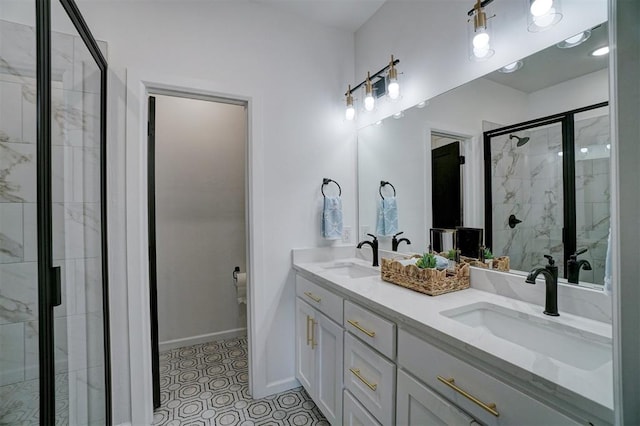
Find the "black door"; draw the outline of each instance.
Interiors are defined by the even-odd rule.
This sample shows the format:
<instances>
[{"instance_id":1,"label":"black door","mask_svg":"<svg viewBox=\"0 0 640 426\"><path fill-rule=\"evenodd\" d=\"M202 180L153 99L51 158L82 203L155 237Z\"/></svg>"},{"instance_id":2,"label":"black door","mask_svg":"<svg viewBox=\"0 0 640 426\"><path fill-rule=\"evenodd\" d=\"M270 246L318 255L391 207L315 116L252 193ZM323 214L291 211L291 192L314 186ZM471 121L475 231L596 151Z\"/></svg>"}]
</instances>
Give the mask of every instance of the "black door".
<instances>
[{"instance_id":1,"label":"black door","mask_svg":"<svg viewBox=\"0 0 640 426\"><path fill-rule=\"evenodd\" d=\"M153 401L154 408L160 407L160 385L159 362L158 319L157 296L156 241L155 187L155 97L151 96L148 99L148 205L149 273L150 310L152 367Z\"/></svg>"},{"instance_id":2,"label":"black door","mask_svg":"<svg viewBox=\"0 0 640 426\"><path fill-rule=\"evenodd\" d=\"M451 229L462 225L461 212L461 203L460 142L457 141L432 150L432 206L433 228L446 228Z\"/></svg>"}]
</instances>

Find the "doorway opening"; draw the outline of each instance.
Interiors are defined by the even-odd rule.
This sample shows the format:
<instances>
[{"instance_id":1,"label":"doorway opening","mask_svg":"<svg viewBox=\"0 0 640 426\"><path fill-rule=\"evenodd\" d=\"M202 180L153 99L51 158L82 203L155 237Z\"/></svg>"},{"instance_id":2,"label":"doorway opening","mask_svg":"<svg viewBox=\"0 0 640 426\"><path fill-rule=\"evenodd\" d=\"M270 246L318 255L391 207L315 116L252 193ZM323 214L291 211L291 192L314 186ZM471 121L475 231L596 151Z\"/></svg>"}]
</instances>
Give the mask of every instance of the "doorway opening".
<instances>
[{"instance_id":1,"label":"doorway opening","mask_svg":"<svg viewBox=\"0 0 640 426\"><path fill-rule=\"evenodd\" d=\"M432 228L441 229L452 229L463 226L463 202L464 158L464 139L454 135L432 131L431 136L432 186Z\"/></svg>"},{"instance_id":2,"label":"doorway opening","mask_svg":"<svg viewBox=\"0 0 640 426\"><path fill-rule=\"evenodd\" d=\"M246 190L247 180L248 115L246 101L165 91L153 91L148 100L148 204L149 242L149 282L153 395L154 409L168 403L169 393L161 393L161 368L169 368L168 363L161 366L160 357L170 358L173 349L201 347L203 358L215 358L214 348L238 345L244 360L237 359L232 366L247 370L247 314L246 281L248 239ZM198 377L194 376L192 392L199 392ZM192 373L186 372L180 376L188 380ZM241 273L241 279L235 279L237 267ZM230 339L237 343L217 344Z\"/></svg>"}]
</instances>

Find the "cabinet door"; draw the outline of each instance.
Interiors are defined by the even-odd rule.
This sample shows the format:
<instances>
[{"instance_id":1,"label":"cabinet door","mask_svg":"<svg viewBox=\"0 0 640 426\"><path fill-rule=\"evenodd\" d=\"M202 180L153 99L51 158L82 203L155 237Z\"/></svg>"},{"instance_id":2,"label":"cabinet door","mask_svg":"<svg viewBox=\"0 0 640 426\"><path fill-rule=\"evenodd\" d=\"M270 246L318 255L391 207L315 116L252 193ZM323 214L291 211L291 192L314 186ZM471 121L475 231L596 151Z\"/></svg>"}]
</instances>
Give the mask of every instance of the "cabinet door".
<instances>
[{"instance_id":1,"label":"cabinet door","mask_svg":"<svg viewBox=\"0 0 640 426\"><path fill-rule=\"evenodd\" d=\"M344 426L380 426L380 424L345 388L344 393Z\"/></svg>"},{"instance_id":2,"label":"cabinet door","mask_svg":"<svg viewBox=\"0 0 640 426\"><path fill-rule=\"evenodd\" d=\"M315 320L315 310L298 298L296 298L296 377L303 386L309 395L314 399L316 398L315 389L315 350L316 342L313 335Z\"/></svg>"},{"instance_id":3,"label":"cabinet door","mask_svg":"<svg viewBox=\"0 0 640 426\"><path fill-rule=\"evenodd\" d=\"M316 365L317 394L314 400L329 422L334 425L342 425L342 416L343 338L344 329L322 314L316 313L317 322L315 327L313 336L317 344L315 349Z\"/></svg>"},{"instance_id":4,"label":"cabinet door","mask_svg":"<svg viewBox=\"0 0 640 426\"><path fill-rule=\"evenodd\" d=\"M466 426L474 424L478 424L469 416L454 405L439 396L425 385L419 382L401 370L398 370L397 381L397 403L396 407L397 413L396 422L397 426L416 425L429 425Z\"/></svg>"}]
</instances>

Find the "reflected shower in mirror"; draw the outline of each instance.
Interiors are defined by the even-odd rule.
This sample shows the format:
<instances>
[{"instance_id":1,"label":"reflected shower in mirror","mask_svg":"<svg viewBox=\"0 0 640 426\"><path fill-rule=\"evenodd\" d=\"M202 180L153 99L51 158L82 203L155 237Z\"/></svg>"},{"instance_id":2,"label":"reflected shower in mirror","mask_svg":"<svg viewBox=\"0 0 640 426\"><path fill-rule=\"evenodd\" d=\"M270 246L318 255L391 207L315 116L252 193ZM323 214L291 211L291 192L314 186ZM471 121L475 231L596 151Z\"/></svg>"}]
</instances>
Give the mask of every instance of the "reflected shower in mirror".
<instances>
[{"instance_id":1,"label":"reflected shower in mirror","mask_svg":"<svg viewBox=\"0 0 640 426\"><path fill-rule=\"evenodd\" d=\"M493 209L492 202L485 204L484 133L605 102L609 99L607 57L592 57L589 52L608 43L608 30L606 22L591 29L591 37L582 44L569 48L554 45L521 60L522 66L511 73L493 72L404 111L358 131L359 236L375 229L377 186L382 179L392 181L398 190L398 226L414 244L402 247L405 251L424 252L429 244L429 228L442 228L434 223L435 213L442 206L432 199L434 191L432 150L437 147L434 136L445 135L460 143L459 151L464 160L461 170L461 226L485 229L485 243L496 256L507 254L524 260L512 272L528 272L529 266L543 264L542 254L554 254L564 278L570 257L583 248L588 250L576 256L577 261L587 260L591 267L590 271L581 263L579 282L587 285L602 284L609 223L609 206L608 113L605 108L574 114L573 130L558 122L518 128L494 138L492 149L493 159L504 184L495 190L501 200L522 198L518 208L509 210L504 206L498 206L490 226L485 226L486 209ZM573 172L568 176L559 153L568 150L561 145L567 131L573 133ZM570 223L569 216L573 217L572 244L564 244L562 234ZM565 210L566 191L573 191L573 212ZM533 242L527 237L538 232L543 241ZM531 223L532 216L545 225ZM546 205L539 202L546 197L551 202ZM511 164L511 151L518 160ZM515 229L514 236L506 234Z\"/></svg>"}]
</instances>

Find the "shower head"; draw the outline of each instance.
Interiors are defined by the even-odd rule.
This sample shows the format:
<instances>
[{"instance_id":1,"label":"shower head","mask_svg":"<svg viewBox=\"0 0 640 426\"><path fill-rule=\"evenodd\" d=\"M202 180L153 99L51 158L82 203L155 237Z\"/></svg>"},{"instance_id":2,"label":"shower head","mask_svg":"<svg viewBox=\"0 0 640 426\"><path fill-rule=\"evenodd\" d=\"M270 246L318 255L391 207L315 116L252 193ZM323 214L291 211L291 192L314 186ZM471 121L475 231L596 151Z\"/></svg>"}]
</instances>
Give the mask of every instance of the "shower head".
<instances>
[{"instance_id":1,"label":"shower head","mask_svg":"<svg viewBox=\"0 0 640 426\"><path fill-rule=\"evenodd\" d=\"M517 139L516 147L520 147L524 145L528 142L530 138L528 137L520 137L516 135L511 134L509 137L511 139Z\"/></svg>"}]
</instances>

